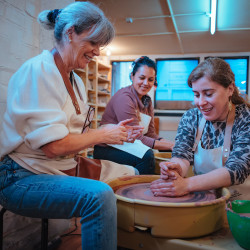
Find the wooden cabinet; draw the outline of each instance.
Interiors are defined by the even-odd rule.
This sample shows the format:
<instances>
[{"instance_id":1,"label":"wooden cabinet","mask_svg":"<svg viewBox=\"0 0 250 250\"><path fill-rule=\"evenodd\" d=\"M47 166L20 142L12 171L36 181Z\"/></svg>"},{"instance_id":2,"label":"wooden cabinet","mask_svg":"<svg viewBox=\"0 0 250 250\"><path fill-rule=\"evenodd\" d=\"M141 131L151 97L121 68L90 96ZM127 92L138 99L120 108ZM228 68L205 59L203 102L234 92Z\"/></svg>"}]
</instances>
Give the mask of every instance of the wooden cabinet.
<instances>
[{"instance_id":1,"label":"wooden cabinet","mask_svg":"<svg viewBox=\"0 0 250 250\"><path fill-rule=\"evenodd\" d=\"M96 129L99 125L106 106L111 96L111 65L106 65L102 63L97 60L92 60L83 71L81 68L74 71L80 76L84 83L88 100L88 105L89 105L95 108L95 114L90 127ZM81 154L84 156L92 157L93 152L93 148L89 148L82 151Z\"/></svg>"},{"instance_id":2,"label":"wooden cabinet","mask_svg":"<svg viewBox=\"0 0 250 250\"><path fill-rule=\"evenodd\" d=\"M92 60L84 70L80 69L74 70L82 79L85 85L89 105L95 108L95 113L94 118L91 125L92 128L97 128L100 124L101 118L107 104L111 96L111 66L102 63L97 60Z\"/></svg>"}]
</instances>

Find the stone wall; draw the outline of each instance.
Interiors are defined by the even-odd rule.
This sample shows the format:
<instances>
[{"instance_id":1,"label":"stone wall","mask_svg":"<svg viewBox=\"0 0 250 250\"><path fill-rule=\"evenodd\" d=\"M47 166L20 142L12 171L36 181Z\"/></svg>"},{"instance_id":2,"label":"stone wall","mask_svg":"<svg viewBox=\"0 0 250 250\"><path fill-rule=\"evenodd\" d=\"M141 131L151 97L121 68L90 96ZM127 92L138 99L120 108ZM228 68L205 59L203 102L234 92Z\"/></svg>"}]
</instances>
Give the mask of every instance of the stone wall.
<instances>
[{"instance_id":1,"label":"stone wall","mask_svg":"<svg viewBox=\"0 0 250 250\"><path fill-rule=\"evenodd\" d=\"M72 2L75 2L71 0L0 0L0 118L0 131L2 128L2 119L6 106L7 87L10 78L15 71L28 59L38 54L44 49L51 49L53 46L53 32L42 29L36 20L39 13L43 10L47 9L62 8ZM6 212L4 216L4 249L14 250L23 249L27 250L36 248L35 246L40 243L41 219L33 219L12 214L11 212ZM50 239L68 229L70 222L69 220L49 220L49 231Z\"/></svg>"}]
</instances>

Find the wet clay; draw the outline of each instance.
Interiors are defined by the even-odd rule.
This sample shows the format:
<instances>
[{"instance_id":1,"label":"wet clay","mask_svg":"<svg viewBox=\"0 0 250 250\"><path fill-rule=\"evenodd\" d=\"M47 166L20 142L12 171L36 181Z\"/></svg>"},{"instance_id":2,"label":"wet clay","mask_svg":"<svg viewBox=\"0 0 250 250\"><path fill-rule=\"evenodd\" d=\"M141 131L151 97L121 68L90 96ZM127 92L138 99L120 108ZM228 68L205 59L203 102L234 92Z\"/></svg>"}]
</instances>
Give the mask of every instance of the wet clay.
<instances>
[{"instance_id":1,"label":"wet clay","mask_svg":"<svg viewBox=\"0 0 250 250\"><path fill-rule=\"evenodd\" d=\"M120 188L115 192L118 195L133 199L161 202L181 203L192 202L198 202L215 200L217 197L216 198L216 193L214 190L208 191L193 192L183 196L179 197L155 197L151 191L150 188L150 184L152 183L139 183L137 184L127 185Z\"/></svg>"}]
</instances>

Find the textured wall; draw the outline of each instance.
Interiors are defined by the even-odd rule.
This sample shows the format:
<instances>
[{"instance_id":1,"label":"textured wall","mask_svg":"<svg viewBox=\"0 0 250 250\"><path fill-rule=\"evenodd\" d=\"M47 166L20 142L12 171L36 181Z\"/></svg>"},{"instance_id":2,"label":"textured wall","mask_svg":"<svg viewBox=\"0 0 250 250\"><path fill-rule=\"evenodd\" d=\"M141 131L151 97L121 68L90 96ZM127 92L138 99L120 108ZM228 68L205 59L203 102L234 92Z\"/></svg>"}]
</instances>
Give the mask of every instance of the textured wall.
<instances>
[{"instance_id":1,"label":"textured wall","mask_svg":"<svg viewBox=\"0 0 250 250\"><path fill-rule=\"evenodd\" d=\"M8 83L11 76L26 60L38 54L44 49L51 49L53 46L53 32L44 30L40 26L36 21L37 17L41 10L48 9L61 8L74 1L70 0L55 0L51 1L39 0L0 0L0 118L0 131L2 127L1 123L4 112L6 108L6 100ZM40 232L41 228L40 219L33 219L16 215L8 212L4 216L4 249L16 250L21 249L29 250L30 249L39 249L33 246L40 243ZM69 220L49 220L49 230L51 236L60 233L68 228L69 224Z\"/></svg>"},{"instance_id":2,"label":"textured wall","mask_svg":"<svg viewBox=\"0 0 250 250\"><path fill-rule=\"evenodd\" d=\"M0 74L0 117L2 117L6 108L6 99L8 82L12 74L28 59L40 53L44 49L51 49L53 46L53 32L45 30L37 23L36 19L41 10L58 8L62 8L70 3L75 2L72 0L18 0L0 0ZM1 123L2 119L0 119L0 131L1 129Z\"/></svg>"},{"instance_id":3,"label":"textured wall","mask_svg":"<svg viewBox=\"0 0 250 250\"><path fill-rule=\"evenodd\" d=\"M35 55L39 52L39 26L36 21L36 17L40 10L40 1L30 0L21 0L17 1L13 0L0 0L0 62L0 114L2 118L4 111L6 107L6 100L7 88L8 82L11 76L27 59ZM0 127L1 130L1 124Z\"/></svg>"}]
</instances>

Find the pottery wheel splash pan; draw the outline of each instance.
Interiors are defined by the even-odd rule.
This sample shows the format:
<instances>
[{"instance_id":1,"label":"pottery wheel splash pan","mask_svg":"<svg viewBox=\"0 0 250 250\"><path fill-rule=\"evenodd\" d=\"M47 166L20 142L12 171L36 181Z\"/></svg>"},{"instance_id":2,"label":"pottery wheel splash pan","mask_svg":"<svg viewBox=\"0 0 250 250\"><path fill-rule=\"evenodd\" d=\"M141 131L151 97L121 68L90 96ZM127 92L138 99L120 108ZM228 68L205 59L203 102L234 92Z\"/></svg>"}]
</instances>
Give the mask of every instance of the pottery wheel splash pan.
<instances>
[{"instance_id":1,"label":"pottery wheel splash pan","mask_svg":"<svg viewBox=\"0 0 250 250\"><path fill-rule=\"evenodd\" d=\"M159 237L178 238L188 238L197 237L209 234L221 228L224 223L225 207L226 201L230 196L229 190L225 188L214 191L201 192L197 192L181 197L172 198L164 197L154 197L149 188L151 182L159 178L157 175L139 175L137 176L131 176L121 177L113 180L108 183L114 191L117 198L118 220L118 227L126 231L134 232L137 226L138 227L148 228L153 236Z\"/></svg>"}]
</instances>

